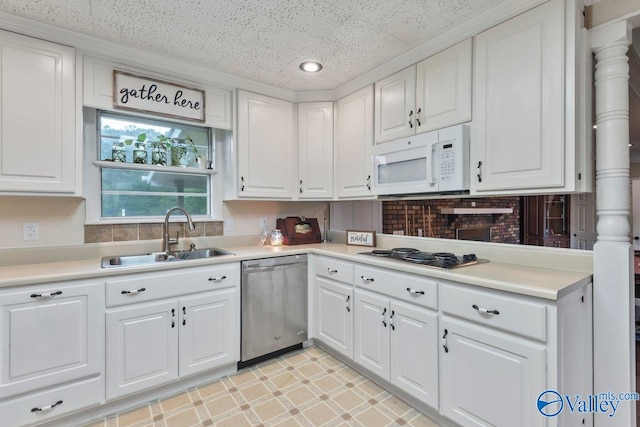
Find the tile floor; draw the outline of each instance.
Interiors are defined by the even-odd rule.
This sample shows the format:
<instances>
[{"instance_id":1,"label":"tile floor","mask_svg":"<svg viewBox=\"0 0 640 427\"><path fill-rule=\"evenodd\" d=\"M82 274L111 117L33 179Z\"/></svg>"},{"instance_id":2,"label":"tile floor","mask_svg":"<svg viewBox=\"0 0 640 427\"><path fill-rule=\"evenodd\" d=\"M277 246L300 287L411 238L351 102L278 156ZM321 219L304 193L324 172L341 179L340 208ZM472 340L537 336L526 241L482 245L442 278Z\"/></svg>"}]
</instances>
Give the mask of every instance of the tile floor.
<instances>
[{"instance_id":1,"label":"tile floor","mask_svg":"<svg viewBox=\"0 0 640 427\"><path fill-rule=\"evenodd\" d=\"M164 427L225 426L233 427L252 426L364 426L368 427L387 426L414 426L439 427L437 424L318 347L312 347L289 353L272 360L243 369L236 374L187 391L172 397L153 401L141 407L125 412L119 413L89 424L84 427Z\"/></svg>"}]
</instances>

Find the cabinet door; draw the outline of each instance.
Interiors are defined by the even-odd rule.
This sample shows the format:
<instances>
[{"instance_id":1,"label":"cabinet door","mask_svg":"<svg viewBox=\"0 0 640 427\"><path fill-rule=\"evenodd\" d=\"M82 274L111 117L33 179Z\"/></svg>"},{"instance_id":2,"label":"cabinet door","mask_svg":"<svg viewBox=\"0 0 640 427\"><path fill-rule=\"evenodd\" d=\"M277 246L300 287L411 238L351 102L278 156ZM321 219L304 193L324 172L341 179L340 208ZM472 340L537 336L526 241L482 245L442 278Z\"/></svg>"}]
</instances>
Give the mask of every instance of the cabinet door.
<instances>
[{"instance_id":1,"label":"cabinet door","mask_svg":"<svg viewBox=\"0 0 640 427\"><path fill-rule=\"evenodd\" d=\"M384 379L390 380L390 367L389 304L389 300L368 292L355 289L355 330L354 361Z\"/></svg>"},{"instance_id":2,"label":"cabinet door","mask_svg":"<svg viewBox=\"0 0 640 427\"><path fill-rule=\"evenodd\" d=\"M416 106L417 110L416 123L416 132L425 132L469 121L471 120L472 45L471 39L469 39L434 55L418 63L416 69Z\"/></svg>"},{"instance_id":3,"label":"cabinet door","mask_svg":"<svg viewBox=\"0 0 640 427\"><path fill-rule=\"evenodd\" d=\"M18 292L9 291L0 295L1 316L0 399L13 395L66 382L102 372L103 334L103 322L100 320L103 312L102 286L96 282L71 286L67 284L54 284L22 289Z\"/></svg>"},{"instance_id":4,"label":"cabinet door","mask_svg":"<svg viewBox=\"0 0 640 427\"><path fill-rule=\"evenodd\" d=\"M0 191L15 192L36 192L73 194L76 190L76 165L78 160L76 156L75 103L75 52L73 48L7 32L0 31L0 149Z\"/></svg>"},{"instance_id":5,"label":"cabinet door","mask_svg":"<svg viewBox=\"0 0 640 427\"><path fill-rule=\"evenodd\" d=\"M416 87L416 67L412 66L375 83L375 111L374 115L375 133L375 144L381 143L396 139L413 135L416 129L416 105L415 101Z\"/></svg>"},{"instance_id":6,"label":"cabinet door","mask_svg":"<svg viewBox=\"0 0 640 427\"><path fill-rule=\"evenodd\" d=\"M303 199L330 199L333 195L333 136L334 132L333 125L333 102L320 102L318 103L306 103L298 105L298 175L299 179L298 198Z\"/></svg>"},{"instance_id":7,"label":"cabinet door","mask_svg":"<svg viewBox=\"0 0 640 427\"><path fill-rule=\"evenodd\" d=\"M438 340L437 313L432 311L401 303L392 301L389 323L391 329L390 342L390 382L433 407L438 409Z\"/></svg>"},{"instance_id":8,"label":"cabinet door","mask_svg":"<svg viewBox=\"0 0 640 427\"><path fill-rule=\"evenodd\" d=\"M236 290L233 288L191 297L180 298L179 367L179 373L180 377L235 362L239 359L239 326L237 321L236 304Z\"/></svg>"},{"instance_id":9,"label":"cabinet door","mask_svg":"<svg viewBox=\"0 0 640 427\"><path fill-rule=\"evenodd\" d=\"M288 199L293 197L293 185L296 175L294 125L294 109L292 103L243 91L238 91L238 157L239 197L272 198Z\"/></svg>"},{"instance_id":10,"label":"cabinet door","mask_svg":"<svg viewBox=\"0 0 640 427\"><path fill-rule=\"evenodd\" d=\"M373 87L370 86L338 101L337 124L337 134L335 163L336 167L336 194L338 198L365 198L373 196L371 189L373 170L372 148L373 144Z\"/></svg>"},{"instance_id":11,"label":"cabinet door","mask_svg":"<svg viewBox=\"0 0 640 427\"><path fill-rule=\"evenodd\" d=\"M327 279L316 277L317 293L317 337L327 346L351 359L353 358L353 287L342 285Z\"/></svg>"},{"instance_id":12,"label":"cabinet door","mask_svg":"<svg viewBox=\"0 0 640 427\"><path fill-rule=\"evenodd\" d=\"M106 317L107 324L106 395L108 400L176 380L178 376L178 307L175 301L154 303L141 304L124 309L108 311Z\"/></svg>"},{"instance_id":13,"label":"cabinet door","mask_svg":"<svg viewBox=\"0 0 640 427\"><path fill-rule=\"evenodd\" d=\"M472 191L556 188L564 186L565 170L564 100L564 76L563 72L564 56L564 1L552 0L477 35L475 39L474 116L472 159L472 166L479 176L472 180Z\"/></svg>"},{"instance_id":14,"label":"cabinet door","mask_svg":"<svg viewBox=\"0 0 640 427\"><path fill-rule=\"evenodd\" d=\"M451 319L445 316L441 323L440 333L443 337L440 349L440 413L464 426L546 426L546 419L537 412L535 403L538 396L545 388L545 347L487 328Z\"/></svg>"}]
</instances>

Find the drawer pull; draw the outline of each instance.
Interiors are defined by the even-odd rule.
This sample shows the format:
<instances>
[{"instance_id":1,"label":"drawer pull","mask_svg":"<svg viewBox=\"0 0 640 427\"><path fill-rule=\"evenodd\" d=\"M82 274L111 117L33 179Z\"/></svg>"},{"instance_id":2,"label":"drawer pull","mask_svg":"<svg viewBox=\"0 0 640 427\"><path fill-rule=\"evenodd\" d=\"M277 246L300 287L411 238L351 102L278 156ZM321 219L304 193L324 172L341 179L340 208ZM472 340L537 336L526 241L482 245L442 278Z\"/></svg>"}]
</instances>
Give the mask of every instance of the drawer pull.
<instances>
[{"instance_id":1,"label":"drawer pull","mask_svg":"<svg viewBox=\"0 0 640 427\"><path fill-rule=\"evenodd\" d=\"M223 276L209 278L208 280L214 282L218 282L226 279L228 277L223 275Z\"/></svg>"},{"instance_id":2,"label":"drawer pull","mask_svg":"<svg viewBox=\"0 0 640 427\"><path fill-rule=\"evenodd\" d=\"M125 290L121 291L121 294L128 295L136 295L142 292L146 291L146 288L142 288L138 289L130 290Z\"/></svg>"},{"instance_id":3,"label":"drawer pull","mask_svg":"<svg viewBox=\"0 0 640 427\"><path fill-rule=\"evenodd\" d=\"M425 293L424 291L420 290L414 290L408 287L408 288L405 289L411 294L414 295L424 295Z\"/></svg>"},{"instance_id":4,"label":"drawer pull","mask_svg":"<svg viewBox=\"0 0 640 427\"><path fill-rule=\"evenodd\" d=\"M31 298L50 298L54 296L61 295L62 293L62 291L54 291L56 292L44 293L35 293L30 295Z\"/></svg>"},{"instance_id":5,"label":"drawer pull","mask_svg":"<svg viewBox=\"0 0 640 427\"><path fill-rule=\"evenodd\" d=\"M474 304L473 306L472 304L472 308L476 310L480 313L485 314L493 314L498 315L500 314L498 310L490 310L485 308L479 307L478 306Z\"/></svg>"},{"instance_id":6,"label":"drawer pull","mask_svg":"<svg viewBox=\"0 0 640 427\"><path fill-rule=\"evenodd\" d=\"M338 271L337 269L327 268L328 273L334 274L339 272Z\"/></svg>"},{"instance_id":7,"label":"drawer pull","mask_svg":"<svg viewBox=\"0 0 640 427\"><path fill-rule=\"evenodd\" d=\"M51 405L44 406L39 408L37 407L31 409L31 412L39 412L51 410L58 406L62 404L63 402L64 401L60 400L55 403Z\"/></svg>"},{"instance_id":8,"label":"drawer pull","mask_svg":"<svg viewBox=\"0 0 640 427\"><path fill-rule=\"evenodd\" d=\"M370 278L363 276L361 276L361 278L365 283L369 283L374 282L374 278Z\"/></svg>"}]
</instances>

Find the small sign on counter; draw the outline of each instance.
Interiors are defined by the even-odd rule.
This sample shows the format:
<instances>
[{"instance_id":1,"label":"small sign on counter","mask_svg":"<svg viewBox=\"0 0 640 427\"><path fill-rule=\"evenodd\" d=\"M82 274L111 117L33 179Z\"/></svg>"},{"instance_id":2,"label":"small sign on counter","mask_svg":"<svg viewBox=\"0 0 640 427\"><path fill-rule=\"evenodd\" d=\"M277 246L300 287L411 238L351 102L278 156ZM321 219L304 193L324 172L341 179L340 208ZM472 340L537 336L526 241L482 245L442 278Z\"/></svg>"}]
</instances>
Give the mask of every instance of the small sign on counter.
<instances>
[{"instance_id":1,"label":"small sign on counter","mask_svg":"<svg viewBox=\"0 0 640 427\"><path fill-rule=\"evenodd\" d=\"M346 230L346 241L347 245L368 246L375 247L375 231L368 231Z\"/></svg>"}]
</instances>

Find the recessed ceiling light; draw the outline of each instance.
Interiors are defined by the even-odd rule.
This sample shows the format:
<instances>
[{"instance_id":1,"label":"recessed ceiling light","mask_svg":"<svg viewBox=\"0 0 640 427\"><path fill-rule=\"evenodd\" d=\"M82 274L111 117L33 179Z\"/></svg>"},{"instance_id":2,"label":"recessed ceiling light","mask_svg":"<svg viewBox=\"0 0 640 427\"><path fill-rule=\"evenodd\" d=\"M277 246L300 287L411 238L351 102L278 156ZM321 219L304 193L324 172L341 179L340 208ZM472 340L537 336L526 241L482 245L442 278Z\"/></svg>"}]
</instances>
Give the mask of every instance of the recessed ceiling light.
<instances>
[{"instance_id":1,"label":"recessed ceiling light","mask_svg":"<svg viewBox=\"0 0 640 427\"><path fill-rule=\"evenodd\" d=\"M308 61L300 64L300 69L306 72L311 73L319 72L322 68L322 66L320 63L313 61Z\"/></svg>"}]
</instances>

